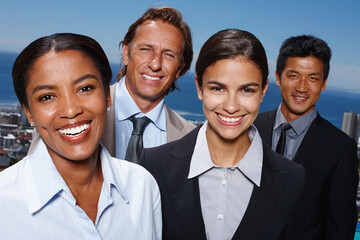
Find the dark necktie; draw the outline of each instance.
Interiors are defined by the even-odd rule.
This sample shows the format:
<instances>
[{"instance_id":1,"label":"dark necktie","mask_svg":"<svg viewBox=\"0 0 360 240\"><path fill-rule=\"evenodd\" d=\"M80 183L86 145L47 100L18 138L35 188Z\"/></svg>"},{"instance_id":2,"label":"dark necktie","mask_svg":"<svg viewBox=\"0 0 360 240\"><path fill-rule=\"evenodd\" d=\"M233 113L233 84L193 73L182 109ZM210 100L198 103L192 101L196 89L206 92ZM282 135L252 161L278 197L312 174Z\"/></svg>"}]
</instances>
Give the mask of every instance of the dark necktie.
<instances>
[{"instance_id":1,"label":"dark necktie","mask_svg":"<svg viewBox=\"0 0 360 240\"><path fill-rule=\"evenodd\" d=\"M290 129L291 127L292 126L288 123L285 123L281 124L281 134L279 140L277 144L276 151L277 152L282 155L284 155L284 152L286 140L286 131Z\"/></svg>"},{"instance_id":2,"label":"dark necktie","mask_svg":"<svg viewBox=\"0 0 360 240\"><path fill-rule=\"evenodd\" d=\"M150 120L146 117L138 118L133 117L135 116L131 116L130 120L133 122L133 126L134 128L130 138L126 152L125 159L131 162L138 163L138 160L141 152L143 148L143 144L142 135L146 126L149 124Z\"/></svg>"}]
</instances>

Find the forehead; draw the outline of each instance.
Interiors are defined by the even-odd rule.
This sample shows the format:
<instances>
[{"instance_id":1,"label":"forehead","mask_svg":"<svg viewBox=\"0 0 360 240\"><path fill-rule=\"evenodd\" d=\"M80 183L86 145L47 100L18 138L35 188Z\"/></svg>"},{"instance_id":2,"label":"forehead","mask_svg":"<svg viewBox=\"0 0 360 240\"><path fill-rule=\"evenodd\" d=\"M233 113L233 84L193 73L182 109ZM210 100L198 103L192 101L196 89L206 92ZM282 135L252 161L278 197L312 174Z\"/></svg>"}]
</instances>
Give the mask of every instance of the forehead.
<instances>
[{"instance_id":1,"label":"forehead","mask_svg":"<svg viewBox=\"0 0 360 240\"><path fill-rule=\"evenodd\" d=\"M144 44L162 47L163 48L168 48L175 51L181 52L184 41L182 33L178 28L168 23L164 22L160 20L147 20L140 25L136 30L136 33L132 42L132 44Z\"/></svg>"},{"instance_id":2,"label":"forehead","mask_svg":"<svg viewBox=\"0 0 360 240\"><path fill-rule=\"evenodd\" d=\"M203 78L205 82L209 80L215 80L219 82L227 82L237 84L242 84L250 82L261 84L262 80L262 73L258 66L253 62L244 58L238 58L236 59L226 59L218 60L208 67L206 69L204 73Z\"/></svg>"},{"instance_id":3,"label":"forehead","mask_svg":"<svg viewBox=\"0 0 360 240\"><path fill-rule=\"evenodd\" d=\"M75 50L64 50L59 52L51 51L46 53L37 59L29 71L28 86L32 81L33 78L37 83L42 82L51 82L57 80L73 79L88 73L99 75L99 72L92 60L88 57L84 55L81 51Z\"/></svg>"},{"instance_id":4,"label":"forehead","mask_svg":"<svg viewBox=\"0 0 360 240\"><path fill-rule=\"evenodd\" d=\"M309 73L319 73L323 74L324 70L322 61L320 59L310 56L306 57L290 57L286 59L286 63L285 65L284 72L293 70L293 71Z\"/></svg>"}]
</instances>

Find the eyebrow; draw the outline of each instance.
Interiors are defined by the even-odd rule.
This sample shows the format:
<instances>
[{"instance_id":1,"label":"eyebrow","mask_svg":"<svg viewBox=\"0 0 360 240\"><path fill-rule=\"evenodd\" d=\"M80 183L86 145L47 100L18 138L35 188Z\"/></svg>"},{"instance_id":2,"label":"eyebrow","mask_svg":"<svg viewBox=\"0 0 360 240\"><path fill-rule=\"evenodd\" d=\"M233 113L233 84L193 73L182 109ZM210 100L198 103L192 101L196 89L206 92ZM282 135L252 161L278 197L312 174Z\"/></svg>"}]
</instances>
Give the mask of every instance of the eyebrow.
<instances>
[{"instance_id":1,"label":"eyebrow","mask_svg":"<svg viewBox=\"0 0 360 240\"><path fill-rule=\"evenodd\" d=\"M87 79L92 78L97 80L98 82L99 80L95 75L91 74L87 74L85 75L84 75L76 79L75 78L74 84L77 84ZM40 85L38 86L33 89L32 94L33 94L38 91L43 90L52 90L56 88L54 85Z\"/></svg>"},{"instance_id":2,"label":"eyebrow","mask_svg":"<svg viewBox=\"0 0 360 240\"><path fill-rule=\"evenodd\" d=\"M154 49L155 47L156 49L155 45L154 45L147 43L140 42L135 45L140 48L144 46ZM171 52L176 54L180 53L174 49L170 49L166 48L167 49L163 49L163 52Z\"/></svg>"},{"instance_id":3,"label":"eyebrow","mask_svg":"<svg viewBox=\"0 0 360 240\"><path fill-rule=\"evenodd\" d=\"M259 87L261 86L257 83L254 82L246 84L240 86L240 90L241 89L253 86L258 87ZM225 88L226 86L225 84L215 81L210 81L206 83L209 84L215 84L221 87L221 88Z\"/></svg>"},{"instance_id":4,"label":"eyebrow","mask_svg":"<svg viewBox=\"0 0 360 240\"><path fill-rule=\"evenodd\" d=\"M308 74L309 75L318 75L322 76L322 73L320 72L316 72ZM300 73L294 70L288 70L287 73L293 73L300 74Z\"/></svg>"}]
</instances>

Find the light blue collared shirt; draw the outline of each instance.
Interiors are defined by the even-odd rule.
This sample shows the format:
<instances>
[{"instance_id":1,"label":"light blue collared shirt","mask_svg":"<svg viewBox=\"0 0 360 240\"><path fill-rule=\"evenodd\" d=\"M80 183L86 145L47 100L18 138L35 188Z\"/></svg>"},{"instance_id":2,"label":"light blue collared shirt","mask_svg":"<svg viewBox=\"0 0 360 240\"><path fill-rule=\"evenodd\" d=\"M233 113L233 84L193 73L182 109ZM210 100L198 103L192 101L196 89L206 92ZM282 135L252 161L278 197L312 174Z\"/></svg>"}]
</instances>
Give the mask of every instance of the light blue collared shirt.
<instances>
[{"instance_id":1,"label":"light blue collared shirt","mask_svg":"<svg viewBox=\"0 0 360 240\"><path fill-rule=\"evenodd\" d=\"M103 146L100 155L104 181L98 203L97 215L95 225L84 211L76 204L76 200L55 166L42 140L41 139L33 154L26 157L18 163L0 173L0 239L32 239L36 240L49 239L84 239L88 240L115 239L161 239L162 227L161 207L159 189L153 177L139 165L113 158L109 154Z\"/></svg>"},{"instance_id":2,"label":"light blue collared shirt","mask_svg":"<svg viewBox=\"0 0 360 240\"><path fill-rule=\"evenodd\" d=\"M262 167L263 163L263 149L261 137L253 124L249 132L249 136L252 141L250 146L243 158L233 167L221 167L217 166L212 162L208 146L206 135L206 131L208 122L206 121L199 131L191 160L188 180L198 176L200 193L201 208L205 226L206 235L208 240L217 239L227 240L232 238L245 213L250 200L254 185L260 187Z\"/></svg>"},{"instance_id":3,"label":"light blue collared shirt","mask_svg":"<svg viewBox=\"0 0 360 240\"><path fill-rule=\"evenodd\" d=\"M130 95L126 87L125 82L126 80L124 76L116 86L114 103L115 105L115 123L116 135L115 139L116 147L116 157L120 159L125 159L126 150L133 130L133 124L128 118L135 114L137 118L144 116L148 117L151 121L146 127L143 134L143 144L144 148L148 148L158 146L167 143L166 126L166 117L164 105L164 99L156 105L157 106L147 113L143 114Z\"/></svg>"},{"instance_id":4,"label":"light blue collared shirt","mask_svg":"<svg viewBox=\"0 0 360 240\"><path fill-rule=\"evenodd\" d=\"M314 109L305 115L290 122L291 128L286 131L286 139L284 153L284 157L288 158L289 160L293 160L300 145L310 126L313 121L317 116L317 111L315 107ZM281 133L281 124L286 123L287 122L281 111L281 103L277 109L275 123L273 128L272 143L272 150L276 151L276 147L280 137Z\"/></svg>"}]
</instances>

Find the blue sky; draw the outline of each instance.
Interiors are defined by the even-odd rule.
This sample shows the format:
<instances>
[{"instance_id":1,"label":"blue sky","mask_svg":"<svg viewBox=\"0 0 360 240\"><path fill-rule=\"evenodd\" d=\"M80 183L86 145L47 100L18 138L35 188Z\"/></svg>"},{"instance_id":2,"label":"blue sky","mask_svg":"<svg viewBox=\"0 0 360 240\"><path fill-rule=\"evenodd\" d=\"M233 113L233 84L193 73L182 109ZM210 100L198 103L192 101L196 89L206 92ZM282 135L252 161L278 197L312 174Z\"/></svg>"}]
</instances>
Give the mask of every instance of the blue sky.
<instances>
[{"instance_id":1,"label":"blue sky","mask_svg":"<svg viewBox=\"0 0 360 240\"><path fill-rule=\"evenodd\" d=\"M332 49L333 55L331 62L331 68L327 86L352 90L360 93L360 0L352 0L336 1L332 0L272 1L265 0L251 1L229 0L209 0L153 1L147 0L119 1L111 0L105 1L91 0L83 1L77 0L47 1L37 0L28 1L14 0L1 0L0 5L0 51L19 52L32 41L40 37L58 32L73 32L87 35L97 40L103 47L111 63L119 63L121 55L118 45L130 25L150 7L170 6L179 10L192 30L195 60L202 45L211 35L220 30L228 28L237 28L249 31L259 38L266 50L268 57L270 69L269 81L274 81L274 70L278 51L283 41L288 37L301 34L312 34L325 40Z\"/></svg>"}]
</instances>

